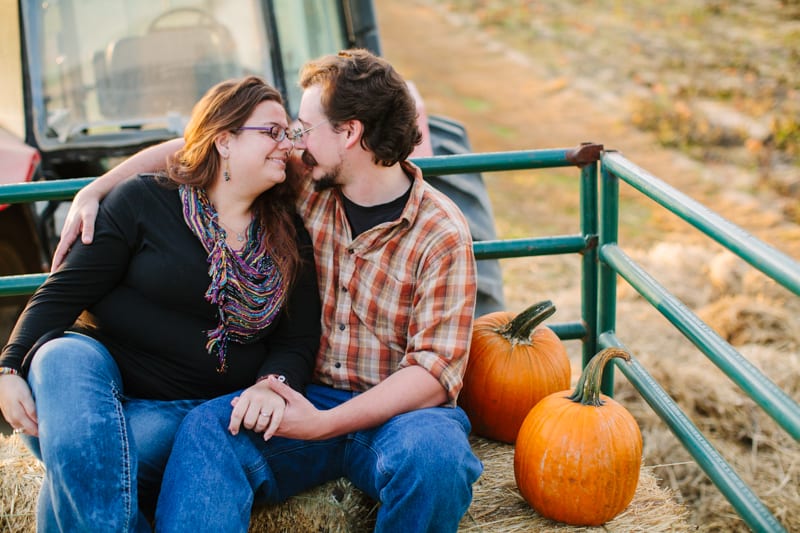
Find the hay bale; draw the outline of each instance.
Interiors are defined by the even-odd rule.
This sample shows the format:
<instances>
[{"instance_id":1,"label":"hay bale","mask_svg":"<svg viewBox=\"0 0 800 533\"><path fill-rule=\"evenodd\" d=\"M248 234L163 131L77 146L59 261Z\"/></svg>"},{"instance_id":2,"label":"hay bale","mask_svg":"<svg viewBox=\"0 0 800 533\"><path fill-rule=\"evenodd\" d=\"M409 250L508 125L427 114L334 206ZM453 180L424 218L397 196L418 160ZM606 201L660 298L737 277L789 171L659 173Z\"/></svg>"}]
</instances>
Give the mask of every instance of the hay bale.
<instances>
[{"instance_id":1,"label":"hay bale","mask_svg":"<svg viewBox=\"0 0 800 533\"><path fill-rule=\"evenodd\" d=\"M36 497L40 487L44 471L42 466L28 451L19 438L0 435L0 531L12 531L16 532L35 531Z\"/></svg>"},{"instance_id":2,"label":"hay bale","mask_svg":"<svg viewBox=\"0 0 800 533\"><path fill-rule=\"evenodd\" d=\"M724 296L700 309L697 314L708 325L733 346L740 346L746 344L756 344L764 346L779 346L796 347L800 328L800 322L793 309L788 309L781 301L735 294Z\"/></svg>"},{"instance_id":3,"label":"hay bale","mask_svg":"<svg viewBox=\"0 0 800 533\"><path fill-rule=\"evenodd\" d=\"M534 531L541 532L656 532L667 531L674 532L695 531L696 527L687 523L688 510L676 502L672 490L660 488L650 468L642 467L638 486L631 504L617 517L600 527L574 527L549 520L538 515L524 500L517 489L513 469L513 446L471 436L473 449L484 465L484 473L474 486L474 500L458 530L465 533L517 533Z\"/></svg>"},{"instance_id":4,"label":"hay bale","mask_svg":"<svg viewBox=\"0 0 800 533\"><path fill-rule=\"evenodd\" d=\"M648 249L632 249L628 251L631 258L635 261L661 285L671 292L674 296L692 308L707 303L712 297L713 288L703 276L687 275L687 269L694 269L693 272L701 271L711 260L713 256L711 249L706 246L670 240L660 242ZM642 296L622 279L617 287L617 298L619 302L640 300Z\"/></svg>"},{"instance_id":5,"label":"hay bale","mask_svg":"<svg viewBox=\"0 0 800 533\"><path fill-rule=\"evenodd\" d=\"M545 519L537 515L522 498L516 486L513 471L513 446L473 436L471 442L476 454L484 462L485 472L474 486L474 499L459 528L460 533L508 533L534 531L589 532L672 532L695 531L686 521L688 510L677 503L672 490L660 488L650 468L643 467L634 500L625 511L602 527L572 527ZM299 495L280 505L259 507L253 511L250 532L272 531L291 532L357 533L373 531L377 504L344 479L331 482ZM0 436L0 531L35 532L35 503L44 469L27 451L17 437Z\"/></svg>"},{"instance_id":6,"label":"hay bale","mask_svg":"<svg viewBox=\"0 0 800 533\"><path fill-rule=\"evenodd\" d=\"M352 533L371 532L374 527L378 505L361 491L357 489L347 479L338 479L291 498L282 504L256 507L252 514L249 533L271 532L287 532Z\"/></svg>"}]
</instances>

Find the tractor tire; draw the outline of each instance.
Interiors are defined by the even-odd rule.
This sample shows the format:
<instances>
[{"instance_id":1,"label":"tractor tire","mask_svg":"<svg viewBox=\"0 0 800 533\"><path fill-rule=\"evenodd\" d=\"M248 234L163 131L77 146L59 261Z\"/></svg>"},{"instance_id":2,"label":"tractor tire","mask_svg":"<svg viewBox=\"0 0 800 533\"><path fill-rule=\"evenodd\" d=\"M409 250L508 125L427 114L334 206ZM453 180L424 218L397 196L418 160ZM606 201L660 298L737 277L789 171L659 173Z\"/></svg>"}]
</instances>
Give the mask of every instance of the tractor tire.
<instances>
[{"instance_id":1,"label":"tractor tire","mask_svg":"<svg viewBox=\"0 0 800 533\"><path fill-rule=\"evenodd\" d=\"M427 181L454 201L464 214L468 222L473 241L493 240L497 238L491 203L481 174L476 172L438 176L426 176ZM478 290L475 317L492 312L505 310L501 267L498 260L494 259L477 260ZM429 116L428 120L433 151L434 156L464 154L471 153L471 147L464 127L457 122L438 116Z\"/></svg>"}]
</instances>

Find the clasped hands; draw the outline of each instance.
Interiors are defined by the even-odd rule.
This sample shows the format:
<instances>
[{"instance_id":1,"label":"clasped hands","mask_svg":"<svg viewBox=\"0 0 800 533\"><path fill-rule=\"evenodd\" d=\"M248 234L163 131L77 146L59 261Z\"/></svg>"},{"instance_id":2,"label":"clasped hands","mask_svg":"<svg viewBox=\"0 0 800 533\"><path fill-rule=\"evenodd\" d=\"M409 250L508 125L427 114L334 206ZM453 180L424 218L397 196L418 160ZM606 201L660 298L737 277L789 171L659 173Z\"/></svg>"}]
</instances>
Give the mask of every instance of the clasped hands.
<instances>
[{"instance_id":1,"label":"clasped hands","mask_svg":"<svg viewBox=\"0 0 800 533\"><path fill-rule=\"evenodd\" d=\"M276 435L283 437L311 440L319 438L318 432L320 428L319 421L323 412L318 410L302 395L274 376L270 376L246 389L230 402L233 407L229 427L230 433L236 436L242 427L262 434L265 441Z\"/></svg>"}]
</instances>

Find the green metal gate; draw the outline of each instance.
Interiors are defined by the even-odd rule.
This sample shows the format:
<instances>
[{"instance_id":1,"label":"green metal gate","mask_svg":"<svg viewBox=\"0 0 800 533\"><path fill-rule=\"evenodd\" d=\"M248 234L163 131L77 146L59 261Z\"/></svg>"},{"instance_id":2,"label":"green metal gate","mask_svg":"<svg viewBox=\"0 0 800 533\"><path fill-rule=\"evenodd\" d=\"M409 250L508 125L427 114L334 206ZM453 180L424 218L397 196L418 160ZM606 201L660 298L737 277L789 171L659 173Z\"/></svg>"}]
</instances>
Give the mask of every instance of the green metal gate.
<instances>
[{"instance_id":1,"label":"green metal gate","mask_svg":"<svg viewBox=\"0 0 800 533\"><path fill-rule=\"evenodd\" d=\"M583 365L600 349L625 346L616 335L616 282L618 274L623 278L794 439L800 441L800 406L627 255L617 242L619 223L619 180L623 181L640 193L681 218L800 298L800 263L771 247L634 164L617 152L604 150L602 145L585 143L574 148L474 154L423 158L415 161L426 175L505 171L559 167L578 167L580 174L580 218L576 234L476 242L474 246L477 259L495 259L563 254L580 254L582 263L581 300L581 320L549 326L562 338L582 341ZM779 532L785 529L754 492L740 477L632 353L630 363L614 360L614 364L673 433L752 531ZM0 186L0 204L70 198L93 178ZM31 294L46 278L46 273L0 277L0 297ZM603 391L609 395L613 393L613 373L610 366L605 373Z\"/></svg>"}]
</instances>

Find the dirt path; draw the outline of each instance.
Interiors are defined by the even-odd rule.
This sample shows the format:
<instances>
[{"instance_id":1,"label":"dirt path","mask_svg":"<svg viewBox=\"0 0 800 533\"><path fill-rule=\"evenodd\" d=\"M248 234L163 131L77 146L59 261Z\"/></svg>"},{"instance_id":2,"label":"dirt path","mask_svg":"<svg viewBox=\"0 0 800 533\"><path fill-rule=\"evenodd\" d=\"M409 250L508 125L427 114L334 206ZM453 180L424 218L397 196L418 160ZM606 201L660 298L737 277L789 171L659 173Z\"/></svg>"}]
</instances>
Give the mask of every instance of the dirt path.
<instances>
[{"instance_id":1,"label":"dirt path","mask_svg":"<svg viewBox=\"0 0 800 533\"><path fill-rule=\"evenodd\" d=\"M428 113L452 117L466 124L474 150L480 152L506 150L571 147L585 141L602 143L606 148L618 150L637 164L683 192L709 206L779 249L800 259L800 227L784 220L780 212L784 200L770 191L760 191L758 197L752 195L759 179L756 170L721 163L701 164L675 151L660 147L652 134L641 132L625 120L629 112L611 90L581 74L586 68L563 68L567 75L559 75L551 67L554 58L538 61L500 43L466 19L446 11L439 2L431 0L377 0L384 55L394 63L405 77L414 81L425 99ZM490 192L498 214L511 210L521 191L509 190L490 176Z\"/></svg>"},{"instance_id":2,"label":"dirt path","mask_svg":"<svg viewBox=\"0 0 800 533\"><path fill-rule=\"evenodd\" d=\"M397 66L405 77L414 81L425 99L429 113L447 115L466 123L475 151L486 151L573 146L584 141L604 142L608 147L624 145L640 154L657 155L652 148L652 141L645 136L634 134L614 117L620 115L599 105L569 86L569 81L562 78L547 78L537 69L534 61L503 46L475 28L438 7L436 3L423 0L377 0L377 5L385 56Z\"/></svg>"}]
</instances>

